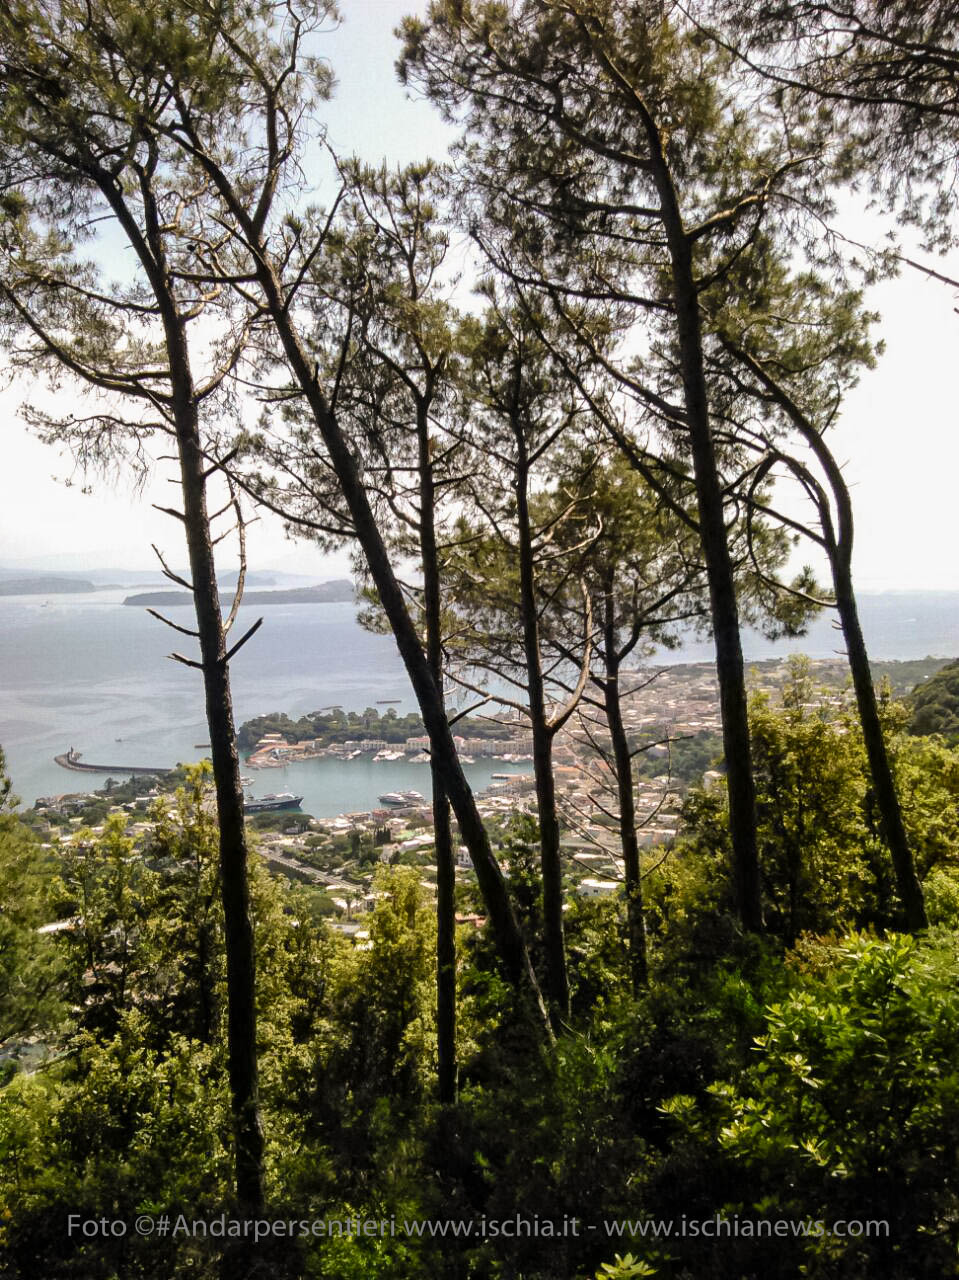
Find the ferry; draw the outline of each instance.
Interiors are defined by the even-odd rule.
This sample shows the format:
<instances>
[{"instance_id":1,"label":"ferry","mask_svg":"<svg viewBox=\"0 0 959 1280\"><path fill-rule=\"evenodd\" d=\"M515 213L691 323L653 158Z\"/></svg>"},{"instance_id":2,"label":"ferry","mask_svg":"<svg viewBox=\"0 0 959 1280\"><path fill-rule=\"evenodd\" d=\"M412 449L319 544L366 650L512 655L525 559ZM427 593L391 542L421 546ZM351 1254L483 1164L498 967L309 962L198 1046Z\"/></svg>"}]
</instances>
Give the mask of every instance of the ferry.
<instances>
[{"instance_id":1,"label":"ferry","mask_svg":"<svg viewBox=\"0 0 959 1280\"><path fill-rule=\"evenodd\" d=\"M381 803L394 806L409 806L425 804L425 797L419 792L414 790L402 793L396 792L384 793L377 798Z\"/></svg>"},{"instance_id":2,"label":"ferry","mask_svg":"<svg viewBox=\"0 0 959 1280\"><path fill-rule=\"evenodd\" d=\"M282 793L276 794L270 793L258 800L254 799L244 802L244 814L286 810L299 809L304 796L296 796L291 793Z\"/></svg>"}]
</instances>

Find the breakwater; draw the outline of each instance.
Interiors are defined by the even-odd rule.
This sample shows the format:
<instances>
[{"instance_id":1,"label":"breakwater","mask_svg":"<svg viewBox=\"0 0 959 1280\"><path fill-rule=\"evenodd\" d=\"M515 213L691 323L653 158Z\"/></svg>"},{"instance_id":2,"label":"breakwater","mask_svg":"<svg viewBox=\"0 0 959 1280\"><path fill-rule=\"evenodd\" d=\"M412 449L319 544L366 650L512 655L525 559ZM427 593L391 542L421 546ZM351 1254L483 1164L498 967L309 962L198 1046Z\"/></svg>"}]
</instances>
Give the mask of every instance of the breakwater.
<instances>
[{"instance_id":1,"label":"breakwater","mask_svg":"<svg viewBox=\"0 0 959 1280\"><path fill-rule=\"evenodd\" d=\"M81 758L81 754L71 747L67 752L54 756L55 762L62 767L76 771L115 774L127 776L136 775L163 776L173 772L170 767L154 767L119 765L103 765L84 762Z\"/></svg>"}]
</instances>

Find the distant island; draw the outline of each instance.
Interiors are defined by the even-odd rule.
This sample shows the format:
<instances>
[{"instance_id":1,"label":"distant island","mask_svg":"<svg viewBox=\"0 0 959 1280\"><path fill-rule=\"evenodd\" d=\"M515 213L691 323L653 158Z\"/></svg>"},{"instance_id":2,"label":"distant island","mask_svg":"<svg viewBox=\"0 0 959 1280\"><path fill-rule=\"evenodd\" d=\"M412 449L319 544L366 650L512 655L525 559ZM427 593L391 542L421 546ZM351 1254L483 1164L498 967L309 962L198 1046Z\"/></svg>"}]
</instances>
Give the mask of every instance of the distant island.
<instances>
[{"instance_id":1,"label":"distant island","mask_svg":"<svg viewBox=\"0 0 959 1280\"><path fill-rule=\"evenodd\" d=\"M249 591L244 593L243 601L245 605L311 604L354 601L355 596L354 585L349 579L324 582L310 587L260 591ZM189 593L180 591L154 591L127 596L122 603L127 606L158 606L171 607L192 605L193 599ZM220 597L221 604L228 605L232 602L232 592L224 592Z\"/></svg>"},{"instance_id":2,"label":"distant island","mask_svg":"<svg viewBox=\"0 0 959 1280\"><path fill-rule=\"evenodd\" d=\"M18 578L0 581L0 596L41 594L42 595L90 593L105 589L87 580L45 575L43 576Z\"/></svg>"}]
</instances>

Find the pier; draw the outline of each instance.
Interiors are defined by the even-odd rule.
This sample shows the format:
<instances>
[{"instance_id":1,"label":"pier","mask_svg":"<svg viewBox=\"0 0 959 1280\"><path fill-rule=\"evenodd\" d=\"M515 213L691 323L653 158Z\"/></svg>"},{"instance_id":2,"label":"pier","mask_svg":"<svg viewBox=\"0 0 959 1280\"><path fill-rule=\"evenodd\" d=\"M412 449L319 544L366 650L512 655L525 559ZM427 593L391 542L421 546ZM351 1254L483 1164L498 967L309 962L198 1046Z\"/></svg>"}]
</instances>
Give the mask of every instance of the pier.
<instances>
[{"instance_id":1,"label":"pier","mask_svg":"<svg viewBox=\"0 0 959 1280\"><path fill-rule=\"evenodd\" d=\"M81 758L81 754L72 747L66 752L55 756L54 761L62 767L76 771L114 774L124 776L164 776L174 771L168 767L154 767L119 765L103 765L84 762Z\"/></svg>"}]
</instances>

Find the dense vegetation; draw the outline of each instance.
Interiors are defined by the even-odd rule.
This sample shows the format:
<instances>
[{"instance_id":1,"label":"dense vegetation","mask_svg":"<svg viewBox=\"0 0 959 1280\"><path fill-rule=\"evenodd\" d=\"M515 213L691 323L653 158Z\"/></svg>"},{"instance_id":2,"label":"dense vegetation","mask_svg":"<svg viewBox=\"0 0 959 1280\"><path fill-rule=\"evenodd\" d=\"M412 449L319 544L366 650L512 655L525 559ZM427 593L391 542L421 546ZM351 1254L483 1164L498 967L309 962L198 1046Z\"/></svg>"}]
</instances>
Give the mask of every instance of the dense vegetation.
<instances>
[{"instance_id":1,"label":"dense vegetation","mask_svg":"<svg viewBox=\"0 0 959 1280\"><path fill-rule=\"evenodd\" d=\"M553 1051L537 1049L484 931L460 928L457 1104L451 1109L435 1104L436 1018L432 979L435 912L414 868L379 870L366 950L327 928L324 894L255 872L252 884L260 995L259 1033L270 1213L283 1218L396 1219L398 1236L270 1241L257 1247L258 1263L273 1276L402 1277L465 1275L584 1278L628 1252L655 1276L884 1275L911 1280L953 1274L959 1123L959 953L959 755L941 748L938 757L888 723L934 925L923 940L888 931L896 910L872 810L864 752L849 710L814 689L799 664L780 708L757 696L752 706L768 931L764 941L744 939L736 924L722 790L690 791L683 839L647 880L651 981L639 998L631 993L622 901L572 901L567 918L572 1020ZM12 813L4 817L0 845L5 900L19 902L4 939L17 985L1 992L8 1049L0 1108L5 1267L10 1275L216 1275L222 1242L209 1239L67 1239L66 1214L127 1219L160 1211L212 1220L230 1206L228 1112L223 1090L225 979L213 823L198 770L170 808L159 807L137 852L118 818L53 855L41 853ZM504 835L511 891L535 964L541 952L534 825L526 820ZM423 1239L405 1222L511 1220L581 1221L579 1235ZM660 1240L607 1234L606 1222L683 1219L737 1223L736 1236ZM25 1028L40 1033L53 1055L38 1073ZM808 1224L771 1237L754 1225L762 1219ZM857 1235L833 1234L838 1221L888 1223ZM74 922L57 935L37 934L36 922L57 917ZM459 907L476 910L475 887Z\"/></svg>"},{"instance_id":2,"label":"dense vegetation","mask_svg":"<svg viewBox=\"0 0 959 1280\"><path fill-rule=\"evenodd\" d=\"M413 712L400 715L392 706L383 712L369 707L362 712L347 711L337 707L311 713L294 720L284 713L277 712L255 717L241 725L238 731L238 745L245 750L251 749L262 736L271 733L279 733L292 743L315 739L324 745L362 739L379 740L395 744L404 744L407 738L425 735L425 727L421 716ZM460 722L458 731L465 736L485 738L502 738L509 734L502 724L474 717Z\"/></svg>"},{"instance_id":3,"label":"dense vegetation","mask_svg":"<svg viewBox=\"0 0 959 1280\"><path fill-rule=\"evenodd\" d=\"M14 0L0 8L0 324L11 369L52 388L20 411L42 438L73 451L80 467L142 479L153 464L175 467L179 495L164 507L188 553L157 550L165 577L193 599L192 619L156 618L187 641L172 658L201 677L212 759L133 827L102 797L91 830L23 821L0 783L0 1259L11 1276L584 1280L588 1276L930 1280L957 1273L959 784L951 669L917 693L920 734L873 671L858 613L851 486L831 442L846 394L882 355L866 286L911 259L909 245L855 246L833 223L852 192L920 234L927 252L954 243L959 28L954 5L862 0L437 0L398 29L399 77L462 132L452 162L375 168L318 145L335 76L322 50L327 0ZM234 723L230 663L263 622L238 635L253 509L315 546L351 552L367 627L392 634L419 707L417 716L338 711ZM269 730L294 738L429 739L431 832L388 852L389 832L338 832L303 848L320 883L341 857L374 873L367 928L330 919L332 894L266 876L245 818L239 749ZM691 628L713 640L721 731L654 746L631 726L643 658ZM488 819L461 766L463 716L504 711L531 738L535 811ZM799 661L773 692L749 696L741 630L796 636L818 610L833 609L850 681L821 691ZM687 784L676 840L643 848L652 769ZM572 880L564 822L580 827L621 882ZM234 596L221 599L216 548L226 540L239 559ZM705 684L684 718L701 727Z\"/></svg>"},{"instance_id":4,"label":"dense vegetation","mask_svg":"<svg viewBox=\"0 0 959 1280\"><path fill-rule=\"evenodd\" d=\"M294 720L285 713L277 712L259 716L243 723L238 731L238 743L241 749L250 750L265 734L280 733L291 743L316 739L323 745L361 739L379 739L392 743L404 743L407 738L421 735L424 731L422 718L414 712L400 716L392 706L384 712L368 707L361 713L336 707L314 712Z\"/></svg>"},{"instance_id":5,"label":"dense vegetation","mask_svg":"<svg viewBox=\"0 0 959 1280\"><path fill-rule=\"evenodd\" d=\"M959 662L951 662L915 688L909 701L912 714L909 731L918 735L941 734L954 744L959 737Z\"/></svg>"}]
</instances>

